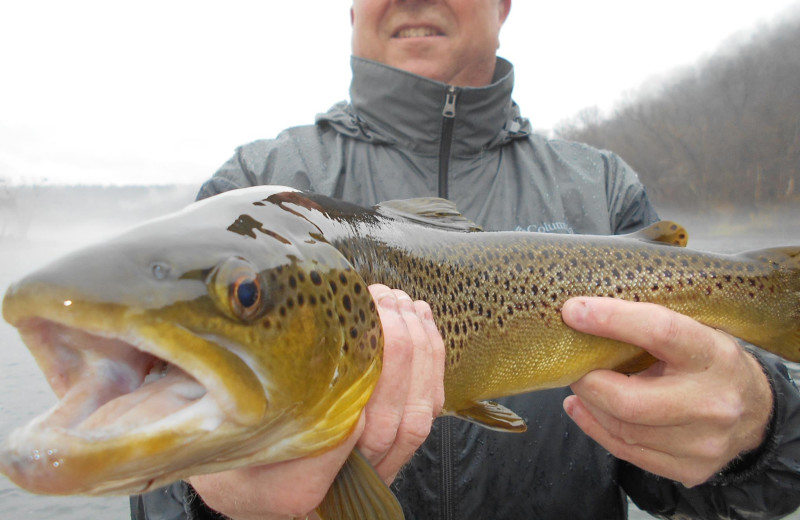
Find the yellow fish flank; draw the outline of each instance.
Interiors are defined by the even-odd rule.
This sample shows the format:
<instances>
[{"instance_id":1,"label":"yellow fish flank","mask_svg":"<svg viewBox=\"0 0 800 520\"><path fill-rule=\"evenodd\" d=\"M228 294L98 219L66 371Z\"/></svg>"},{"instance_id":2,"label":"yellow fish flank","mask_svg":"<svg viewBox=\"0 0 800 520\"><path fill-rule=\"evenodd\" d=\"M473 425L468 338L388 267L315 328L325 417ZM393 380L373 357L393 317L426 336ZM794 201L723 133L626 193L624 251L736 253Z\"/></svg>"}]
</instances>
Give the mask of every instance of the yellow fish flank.
<instances>
[{"instance_id":1,"label":"yellow fish flank","mask_svg":"<svg viewBox=\"0 0 800 520\"><path fill-rule=\"evenodd\" d=\"M499 430L525 431L524 419L488 399L570 384L593 369L606 368L627 372L641 370L654 360L636 347L575 332L564 325L559 311L572 296L595 295L658 303L794 361L800 360L800 247L786 247L727 256L686 250L687 233L677 223L661 222L632 235L613 237L480 231L448 202L436 198L392 201L367 209L284 187L266 186L234 191L192 205L178 213L142 225L116 239L69 255L11 285L3 301L3 317L19 331L60 400L57 406L12 433L0 449L0 470L18 485L37 494L137 494L187 476L317 454L335 446L350 434L379 376L383 342L379 318L366 286L379 281L430 303L447 348L444 412ZM403 518L396 500L361 456L354 451L319 510L323 518L359 518L357 511L368 511L370 518Z\"/></svg>"}]
</instances>

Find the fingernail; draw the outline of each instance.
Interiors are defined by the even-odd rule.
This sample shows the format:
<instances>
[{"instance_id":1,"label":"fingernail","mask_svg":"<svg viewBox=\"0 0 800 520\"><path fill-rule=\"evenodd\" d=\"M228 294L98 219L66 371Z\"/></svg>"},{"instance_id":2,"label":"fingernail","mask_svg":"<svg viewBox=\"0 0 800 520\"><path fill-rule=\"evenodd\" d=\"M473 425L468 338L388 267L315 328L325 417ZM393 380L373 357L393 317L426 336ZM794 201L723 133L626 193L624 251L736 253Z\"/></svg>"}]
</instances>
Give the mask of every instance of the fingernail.
<instances>
[{"instance_id":1,"label":"fingernail","mask_svg":"<svg viewBox=\"0 0 800 520\"><path fill-rule=\"evenodd\" d=\"M572 418L574 413L575 407L575 397L567 397L563 403L563 407L568 416Z\"/></svg>"},{"instance_id":2,"label":"fingernail","mask_svg":"<svg viewBox=\"0 0 800 520\"><path fill-rule=\"evenodd\" d=\"M380 307L386 310L393 311L398 311L397 299L390 291L381 295L377 297L377 302Z\"/></svg>"},{"instance_id":3,"label":"fingernail","mask_svg":"<svg viewBox=\"0 0 800 520\"><path fill-rule=\"evenodd\" d=\"M397 296L397 302L399 307L403 312L407 312L416 313L416 308L415 310L414 304L410 297L406 295Z\"/></svg>"},{"instance_id":4,"label":"fingernail","mask_svg":"<svg viewBox=\"0 0 800 520\"><path fill-rule=\"evenodd\" d=\"M588 302L585 300L571 300L566 303L562 312L566 312L570 321L576 324L582 324L587 322L588 320L590 310Z\"/></svg>"},{"instance_id":5,"label":"fingernail","mask_svg":"<svg viewBox=\"0 0 800 520\"><path fill-rule=\"evenodd\" d=\"M415 306L418 316L423 320L433 320L432 312L431 308L427 305L422 305L418 307Z\"/></svg>"}]
</instances>

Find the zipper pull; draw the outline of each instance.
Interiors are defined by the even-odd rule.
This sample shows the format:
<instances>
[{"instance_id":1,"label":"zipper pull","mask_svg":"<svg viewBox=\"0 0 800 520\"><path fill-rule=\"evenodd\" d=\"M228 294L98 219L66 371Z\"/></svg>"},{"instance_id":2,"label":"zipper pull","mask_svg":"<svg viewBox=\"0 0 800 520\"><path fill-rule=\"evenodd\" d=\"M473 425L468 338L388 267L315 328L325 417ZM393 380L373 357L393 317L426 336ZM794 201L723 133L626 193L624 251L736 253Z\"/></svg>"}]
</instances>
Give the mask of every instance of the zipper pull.
<instances>
[{"instance_id":1,"label":"zipper pull","mask_svg":"<svg viewBox=\"0 0 800 520\"><path fill-rule=\"evenodd\" d=\"M455 116L456 98L457 100L458 91L456 87L450 86L447 91L445 105L442 113L443 117L448 118L454 118Z\"/></svg>"}]
</instances>

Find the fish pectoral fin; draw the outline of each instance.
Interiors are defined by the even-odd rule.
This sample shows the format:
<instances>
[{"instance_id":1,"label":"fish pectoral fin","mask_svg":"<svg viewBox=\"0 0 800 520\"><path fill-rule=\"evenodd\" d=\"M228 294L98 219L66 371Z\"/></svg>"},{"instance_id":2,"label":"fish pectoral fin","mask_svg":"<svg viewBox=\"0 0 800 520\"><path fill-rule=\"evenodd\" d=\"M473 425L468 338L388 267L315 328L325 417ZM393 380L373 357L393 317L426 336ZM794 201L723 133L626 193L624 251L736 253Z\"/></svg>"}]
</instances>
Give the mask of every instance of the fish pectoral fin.
<instances>
[{"instance_id":1,"label":"fish pectoral fin","mask_svg":"<svg viewBox=\"0 0 800 520\"><path fill-rule=\"evenodd\" d=\"M336 477L331 487L317 510L317 514L324 520L386 519L391 520L404 520L404 515L402 509L396 498L371 465L358 450L354 449Z\"/></svg>"},{"instance_id":2,"label":"fish pectoral fin","mask_svg":"<svg viewBox=\"0 0 800 520\"><path fill-rule=\"evenodd\" d=\"M627 237L649 242L654 242L681 247L686 247L688 240L688 233L684 227L674 222L665 220L656 223L630 234L626 235Z\"/></svg>"},{"instance_id":3,"label":"fish pectoral fin","mask_svg":"<svg viewBox=\"0 0 800 520\"><path fill-rule=\"evenodd\" d=\"M472 422L489 429L506 432L521 433L527 431L527 426L524 420L514 412L508 408L498 403L490 401L476 401L467 406L452 412L446 412L445 415L451 415Z\"/></svg>"},{"instance_id":4,"label":"fish pectoral fin","mask_svg":"<svg viewBox=\"0 0 800 520\"><path fill-rule=\"evenodd\" d=\"M374 207L375 211L381 215L396 219L406 220L427 226L455 231L468 232L482 231L481 227L461 214L454 203L446 199L431 197L418 198L384 201Z\"/></svg>"}]
</instances>

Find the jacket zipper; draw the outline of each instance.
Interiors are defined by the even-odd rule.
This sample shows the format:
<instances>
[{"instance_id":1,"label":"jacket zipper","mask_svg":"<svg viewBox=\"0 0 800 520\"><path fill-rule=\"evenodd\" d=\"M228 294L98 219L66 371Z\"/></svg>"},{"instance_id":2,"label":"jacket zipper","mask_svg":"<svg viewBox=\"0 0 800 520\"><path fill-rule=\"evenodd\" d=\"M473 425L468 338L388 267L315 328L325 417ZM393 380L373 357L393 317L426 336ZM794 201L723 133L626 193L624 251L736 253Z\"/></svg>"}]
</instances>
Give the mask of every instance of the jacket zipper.
<instances>
[{"instance_id":1,"label":"jacket zipper","mask_svg":"<svg viewBox=\"0 0 800 520\"><path fill-rule=\"evenodd\" d=\"M441 479L440 513L439 518L442 520L451 520L454 518L453 495L453 477L451 428L452 424L452 418L448 417L443 417L440 431Z\"/></svg>"},{"instance_id":2,"label":"jacket zipper","mask_svg":"<svg viewBox=\"0 0 800 520\"><path fill-rule=\"evenodd\" d=\"M439 185L438 196L447 200L449 194L448 189L448 181L450 157L453 139L453 133L456 111L456 103L459 92L458 87L449 86L446 93L445 104L442 113L443 118L442 123L440 139L439 160Z\"/></svg>"},{"instance_id":3,"label":"jacket zipper","mask_svg":"<svg viewBox=\"0 0 800 520\"><path fill-rule=\"evenodd\" d=\"M440 139L439 162L439 189L438 194L440 198L448 199L449 195L448 185L449 167L452 145L454 137L453 133L456 111L456 103L460 89L453 86L449 86L446 93L445 103L442 113L443 118ZM450 417L443 417L442 422L440 444L441 497L440 518L444 520L452 520L454 516L453 497L454 493L453 486L453 477L451 429L452 425Z\"/></svg>"}]
</instances>

